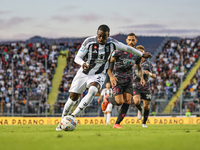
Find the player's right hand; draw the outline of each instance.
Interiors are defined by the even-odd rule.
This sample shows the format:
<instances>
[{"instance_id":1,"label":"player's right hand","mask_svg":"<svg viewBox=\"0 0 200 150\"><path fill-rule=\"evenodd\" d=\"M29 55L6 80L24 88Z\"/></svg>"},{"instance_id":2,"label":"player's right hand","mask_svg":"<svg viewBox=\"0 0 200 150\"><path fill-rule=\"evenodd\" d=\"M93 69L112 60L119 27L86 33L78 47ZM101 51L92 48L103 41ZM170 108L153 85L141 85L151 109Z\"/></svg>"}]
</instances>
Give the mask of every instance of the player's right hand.
<instances>
[{"instance_id":1,"label":"player's right hand","mask_svg":"<svg viewBox=\"0 0 200 150\"><path fill-rule=\"evenodd\" d=\"M147 52L145 52L142 57L147 58L151 58L152 57L151 53Z\"/></svg>"},{"instance_id":2,"label":"player's right hand","mask_svg":"<svg viewBox=\"0 0 200 150\"><path fill-rule=\"evenodd\" d=\"M85 63L82 65L83 70L87 70L89 68L89 64Z\"/></svg>"},{"instance_id":3,"label":"player's right hand","mask_svg":"<svg viewBox=\"0 0 200 150\"><path fill-rule=\"evenodd\" d=\"M112 76L111 75L110 80L112 86L116 86L117 84L118 79L114 76Z\"/></svg>"}]
</instances>

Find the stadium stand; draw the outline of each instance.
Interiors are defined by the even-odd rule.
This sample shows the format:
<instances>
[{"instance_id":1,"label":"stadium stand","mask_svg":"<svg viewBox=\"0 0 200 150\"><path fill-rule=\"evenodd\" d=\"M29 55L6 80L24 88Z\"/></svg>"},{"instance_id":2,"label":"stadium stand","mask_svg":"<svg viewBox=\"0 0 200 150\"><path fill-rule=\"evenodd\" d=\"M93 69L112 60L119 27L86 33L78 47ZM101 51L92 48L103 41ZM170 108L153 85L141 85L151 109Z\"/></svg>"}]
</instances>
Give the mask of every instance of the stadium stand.
<instances>
[{"instance_id":1,"label":"stadium stand","mask_svg":"<svg viewBox=\"0 0 200 150\"><path fill-rule=\"evenodd\" d=\"M57 66L57 58L59 54L59 49L53 48L49 45L45 43L44 44L40 43L33 43L13 42L10 43L2 43L0 46L0 94L1 102L4 106L5 111L9 113L11 112L11 108L12 96L14 101L14 114L33 113L37 112L44 113L44 106L49 107L46 101L46 89L48 94L51 90L51 82ZM14 91L12 94L12 85L14 87ZM45 70L45 65L47 66L47 70ZM13 79L13 85L11 84Z\"/></svg>"}]
</instances>

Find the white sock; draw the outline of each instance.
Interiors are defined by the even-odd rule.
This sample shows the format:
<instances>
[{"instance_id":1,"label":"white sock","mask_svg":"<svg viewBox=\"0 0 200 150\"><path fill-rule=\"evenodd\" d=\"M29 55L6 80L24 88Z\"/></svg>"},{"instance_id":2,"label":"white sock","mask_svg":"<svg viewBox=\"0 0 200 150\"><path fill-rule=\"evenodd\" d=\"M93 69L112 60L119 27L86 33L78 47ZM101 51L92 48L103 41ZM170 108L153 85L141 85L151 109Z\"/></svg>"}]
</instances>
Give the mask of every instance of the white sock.
<instances>
[{"instance_id":1,"label":"white sock","mask_svg":"<svg viewBox=\"0 0 200 150\"><path fill-rule=\"evenodd\" d=\"M106 122L107 120L107 114L104 114L105 120Z\"/></svg>"},{"instance_id":2,"label":"white sock","mask_svg":"<svg viewBox=\"0 0 200 150\"><path fill-rule=\"evenodd\" d=\"M88 91L87 95L83 98L77 107L72 114L72 115L76 116L82 112L92 101L98 91L98 90L95 86L91 86Z\"/></svg>"},{"instance_id":3,"label":"white sock","mask_svg":"<svg viewBox=\"0 0 200 150\"><path fill-rule=\"evenodd\" d=\"M71 100L69 97L67 101L65 104L62 114L62 119L65 115L69 115L68 114L71 110L73 106L76 102Z\"/></svg>"},{"instance_id":4,"label":"white sock","mask_svg":"<svg viewBox=\"0 0 200 150\"><path fill-rule=\"evenodd\" d=\"M108 125L110 120L111 114L112 113L107 113L106 125L107 124Z\"/></svg>"}]
</instances>

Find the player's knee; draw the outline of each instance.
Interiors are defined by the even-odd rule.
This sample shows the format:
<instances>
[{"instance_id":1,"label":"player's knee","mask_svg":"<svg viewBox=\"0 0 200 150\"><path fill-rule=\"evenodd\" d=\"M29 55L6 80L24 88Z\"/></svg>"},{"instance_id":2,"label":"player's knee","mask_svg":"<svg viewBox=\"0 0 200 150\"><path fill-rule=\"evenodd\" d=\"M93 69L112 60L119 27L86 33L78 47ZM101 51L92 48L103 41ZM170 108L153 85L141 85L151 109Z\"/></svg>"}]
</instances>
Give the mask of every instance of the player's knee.
<instances>
[{"instance_id":1,"label":"player's knee","mask_svg":"<svg viewBox=\"0 0 200 150\"><path fill-rule=\"evenodd\" d=\"M139 105L140 103L140 98L139 97L135 97L134 100L135 105Z\"/></svg>"},{"instance_id":2,"label":"player's knee","mask_svg":"<svg viewBox=\"0 0 200 150\"><path fill-rule=\"evenodd\" d=\"M125 102L122 100L120 100L116 102L120 105L121 105Z\"/></svg>"},{"instance_id":3,"label":"player's knee","mask_svg":"<svg viewBox=\"0 0 200 150\"><path fill-rule=\"evenodd\" d=\"M130 100L127 100L123 103L127 104L131 104L131 98Z\"/></svg>"},{"instance_id":4,"label":"player's knee","mask_svg":"<svg viewBox=\"0 0 200 150\"><path fill-rule=\"evenodd\" d=\"M95 96L98 91L97 87L93 86L91 86L88 91L88 95L89 93L90 95Z\"/></svg>"},{"instance_id":5,"label":"player's knee","mask_svg":"<svg viewBox=\"0 0 200 150\"><path fill-rule=\"evenodd\" d=\"M73 101L77 101L79 97L79 94L75 93L70 93L70 99Z\"/></svg>"},{"instance_id":6,"label":"player's knee","mask_svg":"<svg viewBox=\"0 0 200 150\"><path fill-rule=\"evenodd\" d=\"M124 103L123 99L121 99L115 98L115 100L118 105L122 105Z\"/></svg>"}]
</instances>

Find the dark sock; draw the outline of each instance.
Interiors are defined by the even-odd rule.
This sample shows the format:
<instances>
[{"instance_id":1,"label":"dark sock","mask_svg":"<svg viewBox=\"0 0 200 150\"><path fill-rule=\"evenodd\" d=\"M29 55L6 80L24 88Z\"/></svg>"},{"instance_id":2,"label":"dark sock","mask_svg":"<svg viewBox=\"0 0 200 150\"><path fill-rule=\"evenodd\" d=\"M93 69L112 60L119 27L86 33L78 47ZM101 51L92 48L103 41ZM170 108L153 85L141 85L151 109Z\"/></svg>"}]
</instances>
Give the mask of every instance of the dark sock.
<instances>
[{"instance_id":1,"label":"dark sock","mask_svg":"<svg viewBox=\"0 0 200 150\"><path fill-rule=\"evenodd\" d=\"M110 96L107 98L108 102L113 103L111 104L119 106L121 105L116 102L114 97L110 97Z\"/></svg>"},{"instance_id":2,"label":"dark sock","mask_svg":"<svg viewBox=\"0 0 200 150\"><path fill-rule=\"evenodd\" d=\"M127 111L129 107L129 104L124 104L126 103L122 104L122 106L119 112L117 120L115 124L120 124L122 120L123 120L126 115Z\"/></svg>"},{"instance_id":3,"label":"dark sock","mask_svg":"<svg viewBox=\"0 0 200 150\"><path fill-rule=\"evenodd\" d=\"M142 109L140 105L139 103L139 105L135 105L138 109L138 110L142 111Z\"/></svg>"},{"instance_id":4,"label":"dark sock","mask_svg":"<svg viewBox=\"0 0 200 150\"><path fill-rule=\"evenodd\" d=\"M149 112L150 111L145 109L144 112L144 116L143 125L144 123L145 125L148 118Z\"/></svg>"}]
</instances>

